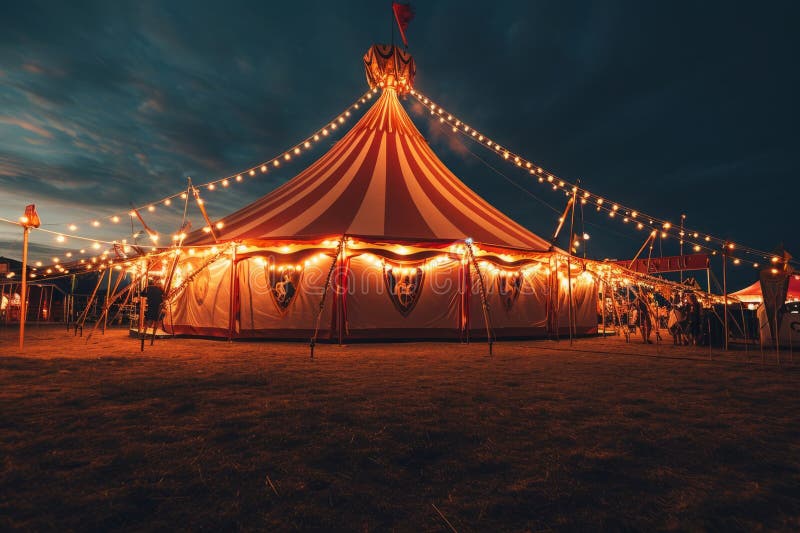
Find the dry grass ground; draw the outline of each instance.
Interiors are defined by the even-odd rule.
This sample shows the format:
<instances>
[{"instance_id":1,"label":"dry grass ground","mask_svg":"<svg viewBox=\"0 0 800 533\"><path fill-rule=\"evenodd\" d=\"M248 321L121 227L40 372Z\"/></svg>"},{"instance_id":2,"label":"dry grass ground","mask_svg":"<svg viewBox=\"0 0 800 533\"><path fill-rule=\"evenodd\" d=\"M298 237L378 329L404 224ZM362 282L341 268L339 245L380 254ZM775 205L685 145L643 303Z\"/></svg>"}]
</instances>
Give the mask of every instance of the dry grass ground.
<instances>
[{"instance_id":1,"label":"dry grass ground","mask_svg":"<svg viewBox=\"0 0 800 533\"><path fill-rule=\"evenodd\" d=\"M117 329L86 342L59 329L32 327L24 356L18 355L14 330L0 331L0 529L194 529L448 531L446 520L458 531L529 530L800 530L800 368L757 364L761 357L719 356L708 362L708 350L623 343L618 339L585 339L575 342L499 342L491 359L484 344L320 345L312 362L306 345L166 339L140 353L138 342Z\"/></svg>"}]
</instances>

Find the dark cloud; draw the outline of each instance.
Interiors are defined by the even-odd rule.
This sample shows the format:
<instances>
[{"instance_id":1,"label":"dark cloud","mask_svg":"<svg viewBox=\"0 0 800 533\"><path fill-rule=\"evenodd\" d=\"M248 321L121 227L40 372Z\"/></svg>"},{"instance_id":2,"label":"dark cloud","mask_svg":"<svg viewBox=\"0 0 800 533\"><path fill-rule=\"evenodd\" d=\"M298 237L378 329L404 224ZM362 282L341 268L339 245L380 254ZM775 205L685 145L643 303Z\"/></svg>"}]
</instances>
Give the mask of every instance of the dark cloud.
<instances>
[{"instance_id":1,"label":"dark cloud","mask_svg":"<svg viewBox=\"0 0 800 533\"><path fill-rule=\"evenodd\" d=\"M782 240L797 251L800 243L787 220L797 200L798 94L800 83L795 57L799 42L792 24L799 11L792 2L773 2L760 6L724 3L580 2L460 2L449 0L417 4L409 35L418 66L417 86L471 124L551 170L621 202L673 219L686 212L688 222L764 249ZM16 218L22 204L37 201L46 220L57 222L124 211L131 202L139 205L186 187L186 177L201 182L233 173L279 153L323 123L366 90L359 59L370 43L389 40L391 18L386 2L93 2L21 2L4 6L0 24L0 217ZM425 116L410 112L445 162L471 186L521 222L542 235L553 230L552 210L564 205L561 199L467 141L454 139ZM208 206L217 217L269 191L313 159L313 155L229 193L217 194ZM591 245L598 255L631 256L640 236L587 211L586 222L599 226Z\"/></svg>"}]
</instances>

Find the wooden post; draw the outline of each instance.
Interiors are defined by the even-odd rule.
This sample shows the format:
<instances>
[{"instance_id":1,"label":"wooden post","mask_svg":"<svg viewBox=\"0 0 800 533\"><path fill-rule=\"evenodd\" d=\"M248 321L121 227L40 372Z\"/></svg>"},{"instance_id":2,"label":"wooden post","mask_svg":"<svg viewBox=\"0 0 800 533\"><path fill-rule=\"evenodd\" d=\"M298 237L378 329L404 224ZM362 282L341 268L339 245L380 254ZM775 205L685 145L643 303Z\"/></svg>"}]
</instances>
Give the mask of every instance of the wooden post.
<instances>
[{"instance_id":1,"label":"wooden post","mask_svg":"<svg viewBox=\"0 0 800 533\"><path fill-rule=\"evenodd\" d=\"M27 261L28 247L30 227L26 225L23 230L23 257L21 277L21 290L20 313L19 342L19 348L21 352L24 348L24 332L27 309L27 296L26 292L27 288Z\"/></svg>"}]
</instances>

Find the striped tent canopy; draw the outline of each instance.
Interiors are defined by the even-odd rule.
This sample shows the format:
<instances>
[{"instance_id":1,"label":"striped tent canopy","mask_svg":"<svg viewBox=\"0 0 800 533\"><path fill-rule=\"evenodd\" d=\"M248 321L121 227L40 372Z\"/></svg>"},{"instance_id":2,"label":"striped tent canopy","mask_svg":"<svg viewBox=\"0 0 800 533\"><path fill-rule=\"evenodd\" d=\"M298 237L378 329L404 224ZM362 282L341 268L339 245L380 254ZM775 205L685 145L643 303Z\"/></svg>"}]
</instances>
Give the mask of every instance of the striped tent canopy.
<instances>
[{"instance_id":1,"label":"striped tent canopy","mask_svg":"<svg viewBox=\"0 0 800 533\"><path fill-rule=\"evenodd\" d=\"M224 228L216 235L221 241L278 240L309 241L347 235L367 239L410 242L454 241L472 238L476 243L539 252L550 250L550 243L515 222L484 200L455 176L436 156L402 107L394 87L387 86L372 107L350 131L317 161L285 184L240 210L221 219ZM214 241L210 235L196 232L187 239L187 244L208 244Z\"/></svg>"}]
</instances>

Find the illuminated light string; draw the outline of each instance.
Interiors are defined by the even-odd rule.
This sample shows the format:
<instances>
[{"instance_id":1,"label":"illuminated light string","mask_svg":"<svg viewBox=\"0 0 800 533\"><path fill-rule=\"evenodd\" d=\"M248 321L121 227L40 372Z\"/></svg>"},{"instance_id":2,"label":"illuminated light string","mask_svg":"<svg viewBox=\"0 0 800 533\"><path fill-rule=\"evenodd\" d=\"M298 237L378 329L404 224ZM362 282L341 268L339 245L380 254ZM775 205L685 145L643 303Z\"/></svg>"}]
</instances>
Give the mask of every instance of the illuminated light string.
<instances>
[{"instance_id":1,"label":"illuminated light string","mask_svg":"<svg viewBox=\"0 0 800 533\"><path fill-rule=\"evenodd\" d=\"M294 156L301 155L303 151L311 148L313 144L328 136L335 131L351 117L354 111L358 110L378 93L377 87L366 92L355 101L308 137L272 158L240 172L212 181L192 186L197 190L204 189L211 191L228 188L232 183L240 183L245 180L244 176L254 176L268 173L270 167L279 167L282 161L290 161ZM56 242L63 243L72 238L112 245L118 244L118 241L106 241L78 235L79 224L83 225L87 223L94 228L99 228L105 223L119 224L126 215L132 219L136 216L135 212L130 210L123 214L116 214L99 217L95 217L78 222L46 224L50 226L64 225L69 232L62 232L37 228L53 235ZM182 191L142 205L133 209L153 213L159 205L170 206L175 199L187 200L187 190ZM159 236L151 234L150 238L155 243ZM221 223L217 222L214 227L221 230ZM9 222L17 224L17 222L4 219L0 219ZM122 243L127 244L123 238ZM66 259L71 256L65 255Z\"/></svg>"},{"instance_id":2,"label":"illuminated light string","mask_svg":"<svg viewBox=\"0 0 800 533\"><path fill-rule=\"evenodd\" d=\"M313 144L319 142L336 131L357 111L377 94L378 88L369 90L309 136L273 157L241 171L212 181L194 185L195 188L214 191L228 189L232 184L245 182L246 178L267 174L271 168L275 168L312 148ZM125 216L132 216L132 212L124 212L72 222L47 224L48 226L65 225L70 232L76 232L82 224L89 224L96 229L106 223L119 224ZM159 205L170 206L175 199L186 199L187 195L185 188L181 191L151 202L145 203L135 209L154 212ZM65 237L72 234L64 233Z\"/></svg>"},{"instance_id":3,"label":"illuminated light string","mask_svg":"<svg viewBox=\"0 0 800 533\"><path fill-rule=\"evenodd\" d=\"M619 205L607 201L599 197L596 202L596 211L606 211L610 218L616 218L619 214L619 218L624 223L630 223L639 230L656 228L656 220L642 215L636 211L627 211ZM591 194L587 191L577 195L578 188L574 186L569 188L565 182L552 175L545 174L539 177L539 181L551 184L554 191L562 190L567 198L576 193L576 200L580 201L581 205L587 205ZM712 255L717 255L718 251L713 247L700 241L693 241L692 238L699 238L699 234L683 230L675 236L692 245L695 252L706 250L710 251ZM661 228L653 234L654 237L659 235L659 230L662 239L670 237L668 231L672 226L670 222L665 222L666 228ZM741 264L742 260L731 255L729 248L726 255L736 265ZM575 241L574 246L578 247L582 241L588 240L588 234L584 234L583 238ZM773 255L772 262L776 262L780 259ZM759 262L752 262L753 267L759 267ZM489 166L504 178L504 174ZM709 242L712 237L706 236L704 241ZM515 181L509 180L512 184L516 185ZM441 119L438 124L443 125ZM561 216L558 222L562 222ZM764 256L765 260L770 258ZM527 192L527 188L522 190ZM730 248L730 243L726 244Z\"/></svg>"},{"instance_id":4,"label":"illuminated light string","mask_svg":"<svg viewBox=\"0 0 800 533\"><path fill-rule=\"evenodd\" d=\"M412 95L434 114L439 116L441 123L453 124L452 131L459 132L488 147L495 153L519 167L524 167L542 183L546 182L552 186L553 190L564 190L566 196L576 194L583 205L594 202L598 211L606 210L612 218L619 214L624 223L636 221L639 230L644 228L643 220L647 219L648 228L659 224L663 225L662 238L667 237L670 223L607 201L607 200L545 171L540 167L503 147L456 118L451 114L444 115L445 111L416 90L411 90ZM244 175L255 176L259 171L263 174L268 172L270 165L277 167L282 159L288 161L295 155L302 153L301 147L310 148L312 142L316 142L337 128L337 123L343 124L352 110L357 110L378 92L377 88L368 91L344 112L339 114L324 127L280 155L236 174L195 186L196 189L204 188L212 191L218 188L227 188L233 182L242 182ZM173 198L187 199L186 190L139 207L153 213L159 203L170 206ZM711 246L692 241L689 235L699 238L699 233L684 229L683 240L698 247L716 252ZM94 241L98 240L71 234L45 230L55 235L58 241L62 242L70 236ZM742 247L743 252L760 254L766 259L772 254ZM705 234L705 242L713 240L731 246L728 242ZM106 218L113 223L119 223L121 219L118 214ZM91 219L91 226L100 227L100 219ZM67 226L72 231L77 231L78 227L74 222ZM741 261L737 258L733 258L736 265ZM132 211L128 216L135 216ZM117 242L102 241L112 244ZM772 257L773 263L778 258ZM216 228L221 229L218 222Z\"/></svg>"},{"instance_id":5,"label":"illuminated light string","mask_svg":"<svg viewBox=\"0 0 800 533\"><path fill-rule=\"evenodd\" d=\"M679 230L684 234L675 236L691 244L697 252L697 247L717 253L715 246L707 244L711 242L722 247L724 256L730 259L736 265L741 263L742 259L731 256L734 249L741 252L759 256L763 259L775 263L782 261L772 253L732 243L727 239L716 237L708 233L685 228L681 230L669 221L655 217L612 201L555 175L534 162L515 153L461 120L416 89L412 89L409 93L434 116L439 118L438 123L450 125L452 132L461 134L480 144L511 164L527 170L530 175L536 177L537 181L550 187L555 191L564 190L566 197L575 194L577 200L583 205L592 205L599 211L606 211L610 218L617 218L626 223L633 223L640 231L646 227L657 228L664 238L674 234L669 231ZM755 260L752 265L757 268L760 264ZM791 263L800 264L798 260L790 260Z\"/></svg>"}]
</instances>

